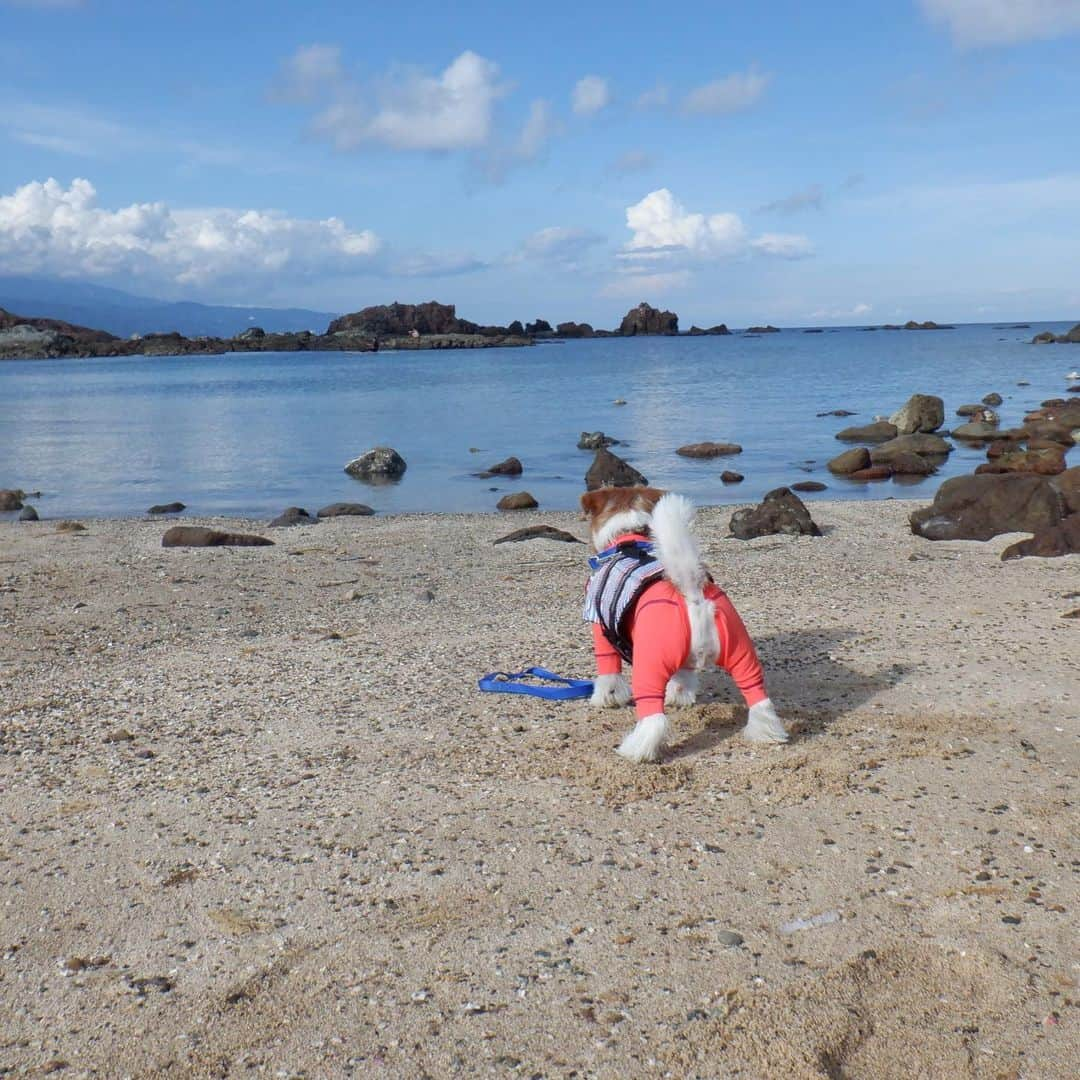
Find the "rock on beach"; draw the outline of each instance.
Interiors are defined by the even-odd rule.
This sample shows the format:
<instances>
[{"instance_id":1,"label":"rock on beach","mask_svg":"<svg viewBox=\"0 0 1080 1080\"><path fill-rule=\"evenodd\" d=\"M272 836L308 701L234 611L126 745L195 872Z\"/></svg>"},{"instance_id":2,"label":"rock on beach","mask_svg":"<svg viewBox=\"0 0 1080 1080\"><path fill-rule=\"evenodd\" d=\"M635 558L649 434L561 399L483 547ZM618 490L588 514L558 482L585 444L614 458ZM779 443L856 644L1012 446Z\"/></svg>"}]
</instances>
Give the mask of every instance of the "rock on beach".
<instances>
[{"instance_id":1,"label":"rock on beach","mask_svg":"<svg viewBox=\"0 0 1080 1080\"><path fill-rule=\"evenodd\" d=\"M274 541L257 535L226 532L198 526L173 526L163 535L161 543L163 547L204 547L227 546L274 546Z\"/></svg>"}]
</instances>

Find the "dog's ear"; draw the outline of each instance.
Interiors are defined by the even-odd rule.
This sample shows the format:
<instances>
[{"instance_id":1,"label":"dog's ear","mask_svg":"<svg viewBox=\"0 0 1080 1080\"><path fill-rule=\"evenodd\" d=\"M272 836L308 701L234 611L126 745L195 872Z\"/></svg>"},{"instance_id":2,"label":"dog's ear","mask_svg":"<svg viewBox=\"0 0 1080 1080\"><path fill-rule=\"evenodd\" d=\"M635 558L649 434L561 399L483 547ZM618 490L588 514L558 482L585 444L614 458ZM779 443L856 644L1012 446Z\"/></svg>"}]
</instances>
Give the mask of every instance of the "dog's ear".
<instances>
[{"instance_id":1,"label":"dog's ear","mask_svg":"<svg viewBox=\"0 0 1080 1080\"><path fill-rule=\"evenodd\" d=\"M594 517L605 507L608 497L608 493L601 489L584 492L580 498L580 503L584 516L589 519Z\"/></svg>"},{"instance_id":2,"label":"dog's ear","mask_svg":"<svg viewBox=\"0 0 1080 1080\"><path fill-rule=\"evenodd\" d=\"M633 507L650 513L654 510L656 505L666 493L664 490L649 487L634 488L635 494L633 501Z\"/></svg>"}]
</instances>

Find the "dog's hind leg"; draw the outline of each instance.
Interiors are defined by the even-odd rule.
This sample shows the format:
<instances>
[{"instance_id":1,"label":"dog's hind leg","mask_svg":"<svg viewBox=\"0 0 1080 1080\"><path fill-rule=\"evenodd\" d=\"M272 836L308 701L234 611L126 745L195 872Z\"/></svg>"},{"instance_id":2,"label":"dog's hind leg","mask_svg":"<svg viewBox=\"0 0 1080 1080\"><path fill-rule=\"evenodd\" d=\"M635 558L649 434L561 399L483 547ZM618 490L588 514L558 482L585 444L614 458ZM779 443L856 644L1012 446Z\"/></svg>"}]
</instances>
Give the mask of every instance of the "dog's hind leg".
<instances>
[{"instance_id":1,"label":"dog's hind leg","mask_svg":"<svg viewBox=\"0 0 1080 1080\"><path fill-rule=\"evenodd\" d=\"M686 707L695 704L698 687L698 672L691 668L682 668L675 672L667 684L665 695L665 706L672 707Z\"/></svg>"},{"instance_id":2,"label":"dog's hind leg","mask_svg":"<svg viewBox=\"0 0 1080 1080\"><path fill-rule=\"evenodd\" d=\"M613 708L625 706L632 701L632 693L630 685L621 673L601 674L595 678L593 691L590 700L590 705L595 708Z\"/></svg>"}]
</instances>

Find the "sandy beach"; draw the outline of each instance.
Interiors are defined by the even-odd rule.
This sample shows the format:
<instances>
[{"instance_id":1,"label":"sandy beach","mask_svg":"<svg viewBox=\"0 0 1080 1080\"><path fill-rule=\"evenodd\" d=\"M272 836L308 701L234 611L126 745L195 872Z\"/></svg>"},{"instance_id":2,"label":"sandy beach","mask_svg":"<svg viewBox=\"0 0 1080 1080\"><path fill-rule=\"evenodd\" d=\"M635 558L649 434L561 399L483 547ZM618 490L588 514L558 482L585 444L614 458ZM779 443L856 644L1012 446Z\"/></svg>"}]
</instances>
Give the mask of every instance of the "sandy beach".
<instances>
[{"instance_id":1,"label":"sandy beach","mask_svg":"<svg viewBox=\"0 0 1080 1080\"><path fill-rule=\"evenodd\" d=\"M679 737L660 766L631 765L613 753L633 713L476 691L480 674L538 664L569 675L591 675L590 633L579 617L587 547L544 540L492 545L510 530L543 521L586 537L573 514L371 517L275 531L255 522L184 519L273 537L274 548L161 549L166 520L85 520L85 532L57 533L55 522L2 526L0 569L0 1072L16 1075L171 1077L735 1077L1035 1080L1080 1070L1080 818L1077 808L1080 635L1079 557L999 561L1015 534L984 542L925 542L908 531L909 501L811 503L824 537L725 539L732 506L701 511L698 530L709 564L755 636L778 710L801 729L788 747L759 747L738 738L744 711L724 674L707 676L700 704L673 714Z\"/></svg>"}]
</instances>

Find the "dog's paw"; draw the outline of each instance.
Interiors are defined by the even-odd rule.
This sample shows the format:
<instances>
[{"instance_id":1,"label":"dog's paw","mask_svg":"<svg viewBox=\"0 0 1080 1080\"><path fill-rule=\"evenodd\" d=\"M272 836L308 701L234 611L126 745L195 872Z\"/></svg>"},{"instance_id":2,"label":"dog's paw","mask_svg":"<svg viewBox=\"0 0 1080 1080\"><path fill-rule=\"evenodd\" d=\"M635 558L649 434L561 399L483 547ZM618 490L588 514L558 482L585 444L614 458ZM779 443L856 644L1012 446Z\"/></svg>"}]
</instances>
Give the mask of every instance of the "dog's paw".
<instances>
[{"instance_id":1,"label":"dog's paw","mask_svg":"<svg viewBox=\"0 0 1080 1080\"><path fill-rule=\"evenodd\" d=\"M593 691L590 700L590 706L597 708L612 708L625 706L632 701L632 693L630 685L622 674L609 674L607 675L598 675L594 681Z\"/></svg>"},{"instance_id":2,"label":"dog's paw","mask_svg":"<svg viewBox=\"0 0 1080 1080\"><path fill-rule=\"evenodd\" d=\"M788 741L789 736L770 699L766 698L750 708L747 724L743 730L744 737L753 742L766 743L784 743Z\"/></svg>"},{"instance_id":3,"label":"dog's paw","mask_svg":"<svg viewBox=\"0 0 1080 1080\"><path fill-rule=\"evenodd\" d=\"M620 755L634 762L650 762L658 760L661 750L668 740L670 733L670 727L666 714L658 713L639 720L632 731L627 734L617 750Z\"/></svg>"},{"instance_id":4,"label":"dog's paw","mask_svg":"<svg viewBox=\"0 0 1080 1080\"><path fill-rule=\"evenodd\" d=\"M665 706L672 707L687 707L695 704L698 685L698 676L696 670L680 669L672 677L667 684L665 695Z\"/></svg>"}]
</instances>

